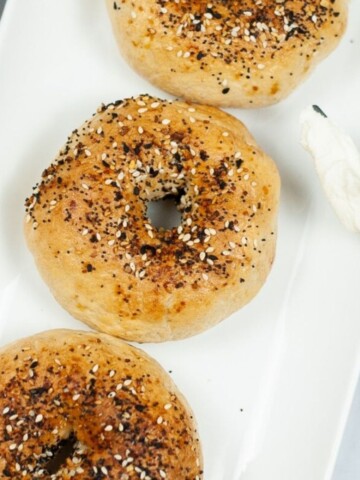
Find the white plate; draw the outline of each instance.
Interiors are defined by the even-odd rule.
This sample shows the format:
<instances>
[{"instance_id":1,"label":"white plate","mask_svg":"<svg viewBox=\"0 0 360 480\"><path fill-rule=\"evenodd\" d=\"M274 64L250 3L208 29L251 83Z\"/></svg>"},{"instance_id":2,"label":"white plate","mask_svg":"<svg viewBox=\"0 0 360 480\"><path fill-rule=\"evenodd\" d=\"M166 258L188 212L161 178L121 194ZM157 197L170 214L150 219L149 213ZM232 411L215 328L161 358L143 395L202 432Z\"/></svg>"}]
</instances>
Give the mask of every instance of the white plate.
<instances>
[{"instance_id":1,"label":"white plate","mask_svg":"<svg viewBox=\"0 0 360 480\"><path fill-rule=\"evenodd\" d=\"M330 478L359 369L360 323L360 237L344 230L325 200L309 158L299 145L298 115L303 106L316 102L360 143L359 121L360 115L360 3L353 1L348 31L339 48L290 98L278 106L256 111L232 111L235 115L244 120L262 146L279 163L283 184L277 259L265 287L252 303L211 331L186 341L143 347L167 368L194 408L199 424L206 460L206 480L321 480ZM64 142L68 133L89 117L100 103L145 92L166 96L135 74L119 56L109 25L103 2L99 0L11 0L8 4L0 27L0 190L1 194L0 227L0 344L43 330L60 327L85 328L57 305L41 280L25 247L22 232L23 201Z\"/></svg>"}]
</instances>

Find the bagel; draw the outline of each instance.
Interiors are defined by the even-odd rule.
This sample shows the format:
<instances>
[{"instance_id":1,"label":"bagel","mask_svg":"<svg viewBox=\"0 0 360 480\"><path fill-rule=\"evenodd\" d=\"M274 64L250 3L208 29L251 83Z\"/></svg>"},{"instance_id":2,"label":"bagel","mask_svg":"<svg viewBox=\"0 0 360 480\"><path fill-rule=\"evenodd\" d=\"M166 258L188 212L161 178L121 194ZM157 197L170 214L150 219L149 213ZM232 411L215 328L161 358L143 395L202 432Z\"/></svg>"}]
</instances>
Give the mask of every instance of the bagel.
<instances>
[{"instance_id":1,"label":"bagel","mask_svg":"<svg viewBox=\"0 0 360 480\"><path fill-rule=\"evenodd\" d=\"M244 126L237 119L214 108L160 100L145 95L100 107L96 115L73 133L53 164L43 172L42 180L26 203L27 207L25 230L28 245L42 275L57 299L73 316L101 331L133 341L161 341L187 337L203 331L226 317L249 301L261 287L269 271L274 257L276 224L279 190L279 176L273 161L262 152ZM155 227L147 216L147 203L173 194L177 199L182 218L179 227L166 230Z\"/></svg>"},{"instance_id":2,"label":"bagel","mask_svg":"<svg viewBox=\"0 0 360 480\"><path fill-rule=\"evenodd\" d=\"M0 475L1 479L91 479L133 480L137 479L202 480L202 462L200 446L191 410L167 373L156 362L143 352L107 335L63 330L56 330L39 334L16 342L0 350L1 375L0 380ZM65 443L71 444L73 450L68 457L58 461Z\"/></svg>"},{"instance_id":3,"label":"bagel","mask_svg":"<svg viewBox=\"0 0 360 480\"><path fill-rule=\"evenodd\" d=\"M316 64L329 54L337 45L346 27L347 15L347 0L264 0L260 1L252 0L231 1L215 0L211 2L182 0L173 1L161 0L107 0L108 9L116 39L121 52L133 68L158 87L190 101L226 107L260 107L276 103L290 94L299 83L303 81Z\"/></svg>"}]
</instances>

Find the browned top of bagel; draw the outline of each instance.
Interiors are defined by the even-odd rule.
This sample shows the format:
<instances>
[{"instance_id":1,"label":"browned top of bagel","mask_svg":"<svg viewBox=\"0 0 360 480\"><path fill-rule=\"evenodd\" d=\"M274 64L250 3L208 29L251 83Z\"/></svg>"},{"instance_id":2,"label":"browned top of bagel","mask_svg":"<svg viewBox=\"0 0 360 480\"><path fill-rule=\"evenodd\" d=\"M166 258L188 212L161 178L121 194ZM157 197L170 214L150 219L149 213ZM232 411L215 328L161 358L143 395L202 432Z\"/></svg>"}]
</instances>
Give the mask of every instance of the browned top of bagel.
<instances>
[{"instance_id":1,"label":"browned top of bagel","mask_svg":"<svg viewBox=\"0 0 360 480\"><path fill-rule=\"evenodd\" d=\"M42 181L27 202L26 238L42 274L61 303L75 316L106 332L135 340L149 341L187 336L203 330L247 302L261 286L269 270L274 254L276 217L279 192L279 178L275 165L256 145L250 134L238 120L214 108L167 101L142 96L102 107L94 117L72 133L55 163L44 171ZM171 194L179 195L182 221L178 228L163 230L155 228L147 217L147 201Z\"/></svg>"},{"instance_id":2,"label":"browned top of bagel","mask_svg":"<svg viewBox=\"0 0 360 480\"><path fill-rule=\"evenodd\" d=\"M159 0L106 0L117 39L122 52L136 69L151 81L162 88L190 100L215 105L253 107L274 103L289 94L306 76L309 71L337 45L345 29L347 16L347 0L241 0L230 1L216 0L211 2L182 0L175 1Z\"/></svg>"},{"instance_id":3,"label":"browned top of bagel","mask_svg":"<svg viewBox=\"0 0 360 480\"><path fill-rule=\"evenodd\" d=\"M169 376L158 364L143 352L107 335L61 330L43 333L16 342L0 350L0 478L23 479L105 479L198 480L202 478L201 455L199 443L191 411ZM72 436L76 442L75 450L55 473L50 466L63 441Z\"/></svg>"}]
</instances>

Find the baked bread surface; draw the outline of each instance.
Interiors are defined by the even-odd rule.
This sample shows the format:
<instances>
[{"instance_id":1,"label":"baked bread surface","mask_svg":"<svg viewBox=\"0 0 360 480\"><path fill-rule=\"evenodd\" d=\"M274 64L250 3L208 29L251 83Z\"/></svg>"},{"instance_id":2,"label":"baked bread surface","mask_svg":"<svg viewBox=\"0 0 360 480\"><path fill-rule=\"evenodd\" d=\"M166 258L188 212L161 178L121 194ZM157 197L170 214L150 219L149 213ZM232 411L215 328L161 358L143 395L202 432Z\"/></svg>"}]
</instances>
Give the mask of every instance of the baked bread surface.
<instances>
[{"instance_id":1,"label":"baked bread surface","mask_svg":"<svg viewBox=\"0 0 360 480\"><path fill-rule=\"evenodd\" d=\"M32 480L36 478L52 480L59 479L107 479L202 480L202 459L198 436L191 410L167 373L156 362L143 352L113 337L103 334L65 330L54 330L23 339L0 349L0 478ZM74 443L74 452L54 470L53 460L66 439Z\"/></svg>"},{"instance_id":2,"label":"baked bread surface","mask_svg":"<svg viewBox=\"0 0 360 480\"><path fill-rule=\"evenodd\" d=\"M251 300L265 281L274 258L276 237L276 224L280 185L278 172L273 161L261 151L243 124L235 118L212 107L165 101L144 95L101 107L98 113L72 134L53 164L43 172L42 180L28 200L25 227L26 239L40 272L58 301L75 317L101 331L130 340L144 342L183 338L199 333L222 320ZM177 197L182 217L181 224L176 228L165 230L155 228L147 216L147 202L170 195Z\"/></svg>"},{"instance_id":3,"label":"baked bread surface","mask_svg":"<svg viewBox=\"0 0 360 480\"><path fill-rule=\"evenodd\" d=\"M182 0L175 1L157 0L107 0L108 9L116 39L121 52L133 68L155 85L175 95L195 102L226 107L260 107L276 103L287 96L306 78L313 68L337 46L345 30L347 19L347 0L261 0L216 1L211 2Z\"/></svg>"}]
</instances>

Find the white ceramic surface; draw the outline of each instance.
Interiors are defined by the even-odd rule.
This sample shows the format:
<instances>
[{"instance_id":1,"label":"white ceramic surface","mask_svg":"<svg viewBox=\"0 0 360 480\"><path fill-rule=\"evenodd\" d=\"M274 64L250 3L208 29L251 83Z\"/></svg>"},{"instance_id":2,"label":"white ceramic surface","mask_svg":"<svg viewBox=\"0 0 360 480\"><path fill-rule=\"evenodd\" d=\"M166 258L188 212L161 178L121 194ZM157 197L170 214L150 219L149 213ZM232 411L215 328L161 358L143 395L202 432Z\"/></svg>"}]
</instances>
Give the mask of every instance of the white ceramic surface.
<instances>
[{"instance_id":1,"label":"white ceramic surface","mask_svg":"<svg viewBox=\"0 0 360 480\"><path fill-rule=\"evenodd\" d=\"M278 106L256 111L231 111L247 124L261 145L277 161L283 181L277 258L272 272L265 286L253 302L217 327L197 337L182 342L142 346L167 368L194 408L203 442L206 465L206 480L326 480L330 478L360 367L360 237L345 231L326 202L308 156L299 145L298 115L305 105L317 103L360 143L359 119L360 51L360 2L351 2L352 13L347 33L340 46L290 98ZM67 134L93 113L100 103L144 92L167 97L136 75L119 56L110 29L103 2L99 0L10 0L0 27L0 344L41 330L61 327L84 328L57 305L40 278L25 247L22 232L23 200L66 139Z\"/></svg>"}]
</instances>

